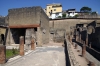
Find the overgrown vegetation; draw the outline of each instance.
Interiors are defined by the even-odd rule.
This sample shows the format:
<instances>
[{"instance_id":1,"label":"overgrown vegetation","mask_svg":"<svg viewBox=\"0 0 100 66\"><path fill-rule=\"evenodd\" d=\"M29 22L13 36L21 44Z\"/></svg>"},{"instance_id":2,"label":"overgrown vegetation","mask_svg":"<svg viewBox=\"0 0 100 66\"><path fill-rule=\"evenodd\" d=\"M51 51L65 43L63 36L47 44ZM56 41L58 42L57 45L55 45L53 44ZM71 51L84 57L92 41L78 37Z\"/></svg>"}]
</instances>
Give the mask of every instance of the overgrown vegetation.
<instances>
[{"instance_id":1,"label":"overgrown vegetation","mask_svg":"<svg viewBox=\"0 0 100 66\"><path fill-rule=\"evenodd\" d=\"M7 49L6 52L6 58L8 59L15 56L19 54L19 50L17 49L13 49L15 48L11 49Z\"/></svg>"},{"instance_id":2,"label":"overgrown vegetation","mask_svg":"<svg viewBox=\"0 0 100 66\"><path fill-rule=\"evenodd\" d=\"M76 18L80 15L76 14L76 15L72 17Z\"/></svg>"},{"instance_id":3,"label":"overgrown vegetation","mask_svg":"<svg viewBox=\"0 0 100 66\"><path fill-rule=\"evenodd\" d=\"M60 16L58 16L58 18L63 18Z\"/></svg>"},{"instance_id":4,"label":"overgrown vegetation","mask_svg":"<svg viewBox=\"0 0 100 66\"><path fill-rule=\"evenodd\" d=\"M64 14L66 13L62 14L62 18L66 18L66 14Z\"/></svg>"}]
</instances>

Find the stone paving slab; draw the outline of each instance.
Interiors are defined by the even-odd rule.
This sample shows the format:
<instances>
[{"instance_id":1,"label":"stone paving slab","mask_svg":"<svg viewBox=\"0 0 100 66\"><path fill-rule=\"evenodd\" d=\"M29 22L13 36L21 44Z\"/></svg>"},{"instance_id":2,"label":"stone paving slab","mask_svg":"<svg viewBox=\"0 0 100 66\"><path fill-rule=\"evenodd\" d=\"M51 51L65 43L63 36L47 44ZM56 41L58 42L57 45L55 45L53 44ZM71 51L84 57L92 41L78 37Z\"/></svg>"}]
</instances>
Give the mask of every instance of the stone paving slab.
<instances>
[{"instance_id":1,"label":"stone paving slab","mask_svg":"<svg viewBox=\"0 0 100 66\"><path fill-rule=\"evenodd\" d=\"M82 55L82 52L80 49L82 48L79 46L78 47L76 50L75 48L72 44L71 47L71 48L74 54L76 59L79 63L80 66L88 66L89 63L88 62L85 57L80 56ZM81 51L79 52L76 51L79 50L80 50Z\"/></svg>"},{"instance_id":2,"label":"stone paving slab","mask_svg":"<svg viewBox=\"0 0 100 66\"><path fill-rule=\"evenodd\" d=\"M36 48L36 50L31 52L31 53L28 54L22 57L18 58L18 59L11 62L6 63L4 66L65 66L65 57L64 48L63 47L59 47L55 46L57 47L42 47Z\"/></svg>"}]
</instances>

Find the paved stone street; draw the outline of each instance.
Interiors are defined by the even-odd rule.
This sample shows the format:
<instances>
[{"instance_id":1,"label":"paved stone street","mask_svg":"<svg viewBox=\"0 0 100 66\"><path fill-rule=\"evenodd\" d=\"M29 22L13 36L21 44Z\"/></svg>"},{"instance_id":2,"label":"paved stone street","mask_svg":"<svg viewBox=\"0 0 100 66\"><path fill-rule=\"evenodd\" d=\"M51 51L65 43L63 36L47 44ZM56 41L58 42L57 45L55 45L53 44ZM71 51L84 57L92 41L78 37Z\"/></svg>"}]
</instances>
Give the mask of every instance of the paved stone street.
<instances>
[{"instance_id":1,"label":"paved stone street","mask_svg":"<svg viewBox=\"0 0 100 66\"><path fill-rule=\"evenodd\" d=\"M65 66L65 57L64 48L63 47L55 46L51 46L47 47L41 47L35 48L37 49L24 56L19 58L16 60L14 60L11 62L6 63L5 66Z\"/></svg>"}]
</instances>

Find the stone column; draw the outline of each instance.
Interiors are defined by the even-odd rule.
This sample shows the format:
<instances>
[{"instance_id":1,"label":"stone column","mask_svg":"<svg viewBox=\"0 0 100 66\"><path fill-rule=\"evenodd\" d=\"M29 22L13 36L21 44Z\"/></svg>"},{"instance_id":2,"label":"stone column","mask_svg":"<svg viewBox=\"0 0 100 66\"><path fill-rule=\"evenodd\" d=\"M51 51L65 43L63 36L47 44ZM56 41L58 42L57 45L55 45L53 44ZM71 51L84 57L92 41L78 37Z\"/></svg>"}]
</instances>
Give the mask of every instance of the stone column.
<instances>
[{"instance_id":1,"label":"stone column","mask_svg":"<svg viewBox=\"0 0 100 66\"><path fill-rule=\"evenodd\" d=\"M32 33L32 29L28 28L29 29L26 29L25 42L25 50L27 51L31 49L31 41Z\"/></svg>"},{"instance_id":2,"label":"stone column","mask_svg":"<svg viewBox=\"0 0 100 66\"><path fill-rule=\"evenodd\" d=\"M87 45L83 44L82 49L82 55L84 58L86 50L86 46Z\"/></svg>"},{"instance_id":3,"label":"stone column","mask_svg":"<svg viewBox=\"0 0 100 66\"><path fill-rule=\"evenodd\" d=\"M20 38L20 43L19 47L20 51L20 56L23 56L24 54L24 37L22 35Z\"/></svg>"},{"instance_id":4,"label":"stone column","mask_svg":"<svg viewBox=\"0 0 100 66\"><path fill-rule=\"evenodd\" d=\"M2 45L0 45L0 64L4 64L6 61L6 46Z\"/></svg>"},{"instance_id":5,"label":"stone column","mask_svg":"<svg viewBox=\"0 0 100 66\"><path fill-rule=\"evenodd\" d=\"M34 39L32 39L31 42L31 50L34 50L35 48Z\"/></svg>"}]
</instances>

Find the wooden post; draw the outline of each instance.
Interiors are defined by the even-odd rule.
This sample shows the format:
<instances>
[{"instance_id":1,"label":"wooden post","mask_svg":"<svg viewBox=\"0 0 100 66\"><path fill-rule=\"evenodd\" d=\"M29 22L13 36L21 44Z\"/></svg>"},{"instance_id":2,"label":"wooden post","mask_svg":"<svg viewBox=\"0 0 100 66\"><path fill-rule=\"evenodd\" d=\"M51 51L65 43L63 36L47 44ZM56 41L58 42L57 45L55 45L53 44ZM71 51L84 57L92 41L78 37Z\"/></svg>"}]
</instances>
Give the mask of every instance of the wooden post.
<instances>
[{"instance_id":1,"label":"wooden post","mask_svg":"<svg viewBox=\"0 0 100 66\"><path fill-rule=\"evenodd\" d=\"M20 52L20 56L23 56L24 54L24 37L22 35L20 38L20 48L19 46Z\"/></svg>"},{"instance_id":2,"label":"wooden post","mask_svg":"<svg viewBox=\"0 0 100 66\"><path fill-rule=\"evenodd\" d=\"M82 49L82 55L84 58L86 51L86 46L87 45L83 44Z\"/></svg>"},{"instance_id":3,"label":"wooden post","mask_svg":"<svg viewBox=\"0 0 100 66\"><path fill-rule=\"evenodd\" d=\"M31 50L34 50L35 48L34 39L32 39L31 42Z\"/></svg>"},{"instance_id":4,"label":"wooden post","mask_svg":"<svg viewBox=\"0 0 100 66\"><path fill-rule=\"evenodd\" d=\"M6 46L2 45L0 45L0 64L4 64L6 61Z\"/></svg>"}]
</instances>

